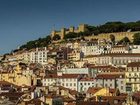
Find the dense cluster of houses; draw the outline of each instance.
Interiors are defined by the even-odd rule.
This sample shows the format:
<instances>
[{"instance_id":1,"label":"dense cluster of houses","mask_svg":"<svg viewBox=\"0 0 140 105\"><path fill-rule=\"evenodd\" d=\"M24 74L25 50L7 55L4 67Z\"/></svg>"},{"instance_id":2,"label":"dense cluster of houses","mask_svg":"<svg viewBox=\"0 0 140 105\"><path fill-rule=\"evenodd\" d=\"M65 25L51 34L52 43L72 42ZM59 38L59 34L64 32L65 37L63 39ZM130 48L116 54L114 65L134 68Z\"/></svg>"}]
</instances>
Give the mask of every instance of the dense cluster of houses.
<instances>
[{"instance_id":1,"label":"dense cluster of houses","mask_svg":"<svg viewBox=\"0 0 140 105\"><path fill-rule=\"evenodd\" d=\"M119 45L101 41L95 40L89 41L76 41L64 43L53 43L47 47L37 48L29 50L24 49L7 55L1 56L0 75L0 103L3 103L3 105L20 105L125 105L130 104L137 105L140 101L140 96L138 95L140 90L140 45L131 45L127 44L123 45Z\"/></svg>"}]
</instances>

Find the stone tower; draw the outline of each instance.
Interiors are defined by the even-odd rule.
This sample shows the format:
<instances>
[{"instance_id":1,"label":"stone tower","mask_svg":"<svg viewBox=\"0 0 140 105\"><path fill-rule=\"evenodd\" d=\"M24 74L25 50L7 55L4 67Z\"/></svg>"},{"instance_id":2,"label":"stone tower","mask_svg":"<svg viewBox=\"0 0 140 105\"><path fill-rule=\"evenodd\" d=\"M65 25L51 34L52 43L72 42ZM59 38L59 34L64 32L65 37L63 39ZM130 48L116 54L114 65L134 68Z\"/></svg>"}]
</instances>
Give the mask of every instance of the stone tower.
<instances>
[{"instance_id":1,"label":"stone tower","mask_svg":"<svg viewBox=\"0 0 140 105\"><path fill-rule=\"evenodd\" d=\"M74 32L74 28L75 29L72 25L69 29L69 32Z\"/></svg>"},{"instance_id":2,"label":"stone tower","mask_svg":"<svg viewBox=\"0 0 140 105\"><path fill-rule=\"evenodd\" d=\"M52 38L56 35L56 31L54 29L51 33L51 38Z\"/></svg>"},{"instance_id":3,"label":"stone tower","mask_svg":"<svg viewBox=\"0 0 140 105\"><path fill-rule=\"evenodd\" d=\"M64 28L61 29L61 34L60 35L61 39L63 39L65 34L66 29Z\"/></svg>"},{"instance_id":4,"label":"stone tower","mask_svg":"<svg viewBox=\"0 0 140 105\"><path fill-rule=\"evenodd\" d=\"M84 32L88 29L86 27L88 26L85 24L80 24L78 27L78 32Z\"/></svg>"}]
</instances>

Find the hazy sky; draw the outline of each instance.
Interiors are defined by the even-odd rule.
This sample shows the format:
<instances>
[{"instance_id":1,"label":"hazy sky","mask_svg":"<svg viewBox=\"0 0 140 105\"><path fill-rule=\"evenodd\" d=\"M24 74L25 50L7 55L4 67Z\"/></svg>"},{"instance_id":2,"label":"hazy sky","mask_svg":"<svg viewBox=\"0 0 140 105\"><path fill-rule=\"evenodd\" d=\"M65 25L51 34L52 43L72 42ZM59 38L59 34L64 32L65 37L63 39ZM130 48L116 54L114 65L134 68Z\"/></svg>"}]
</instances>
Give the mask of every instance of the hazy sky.
<instances>
[{"instance_id":1,"label":"hazy sky","mask_svg":"<svg viewBox=\"0 0 140 105\"><path fill-rule=\"evenodd\" d=\"M59 29L63 27L68 27L74 25L74 26L78 26L78 24L83 23L94 25L96 25L103 24L108 21L124 21L122 22L135 21L140 20L140 0L0 0L0 54L7 53L30 40L38 39L39 37L43 37L49 34L54 27L54 23L56 29Z\"/></svg>"}]
</instances>

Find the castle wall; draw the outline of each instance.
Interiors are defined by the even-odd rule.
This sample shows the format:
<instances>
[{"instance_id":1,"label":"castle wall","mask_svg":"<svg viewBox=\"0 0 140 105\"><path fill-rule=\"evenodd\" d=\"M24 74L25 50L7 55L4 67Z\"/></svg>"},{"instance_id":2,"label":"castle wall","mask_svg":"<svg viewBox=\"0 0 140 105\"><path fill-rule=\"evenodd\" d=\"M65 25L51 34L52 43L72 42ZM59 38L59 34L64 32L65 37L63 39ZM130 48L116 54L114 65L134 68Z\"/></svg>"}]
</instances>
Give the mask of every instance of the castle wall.
<instances>
[{"instance_id":1,"label":"castle wall","mask_svg":"<svg viewBox=\"0 0 140 105\"><path fill-rule=\"evenodd\" d=\"M82 24L78 26L78 29L73 28L75 27L71 27L68 29L63 28L59 31L55 31L54 29L51 33L51 37L52 37L58 34L58 36L59 34L62 40L64 38L64 34L65 35L71 32L79 33L80 32L85 32L86 30L86 25L84 24Z\"/></svg>"},{"instance_id":2,"label":"castle wall","mask_svg":"<svg viewBox=\"0 0 140 105\"><path fill-rule=\"evenodd\" d=\"M128 37L131 42L133 41L133 36L135 33L139 33L137 32L116 32L112 33L103 33L96 36L92 36L86 37L84 38L89 40L92 39L97 39L101 40L105 39L106 40L110 40L110 36L111 34L115 36L115 40L118 41L124 38L124 37Z\"/></svg>"}]
</instances>

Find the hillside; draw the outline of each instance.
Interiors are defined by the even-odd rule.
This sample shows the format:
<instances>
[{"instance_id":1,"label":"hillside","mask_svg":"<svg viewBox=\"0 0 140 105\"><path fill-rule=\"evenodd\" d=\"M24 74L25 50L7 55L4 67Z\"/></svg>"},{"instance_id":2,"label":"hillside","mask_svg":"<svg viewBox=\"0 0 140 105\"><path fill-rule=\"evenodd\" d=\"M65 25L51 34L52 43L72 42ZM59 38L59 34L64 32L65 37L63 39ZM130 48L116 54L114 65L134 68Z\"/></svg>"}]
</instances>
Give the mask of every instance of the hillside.
<instances>
[{"instance_id":1,"label":"hillside","mask_svg":"<svg viewBox=\"0 0 140 105\"><path fill-rule=\"evenodd\" d=\"M102 25L96 26L89 25L87 26L87 30L86 32L74 33L69 33L64 36L65 41L66 40L69 39L78 38L76 37L84 38L85 36L89 36L93 35L96 36L102 33L106 33L121 32L125 32L132 31L130 32L136 31L140 31L140 21L136 21L138 22L129 22L125 23L121 22L108 22ZM56 36L52 38L51 37L49 34L48 36L47 36L44 38L40 38L36 40L32 41L30 41L20 47L20 51L22 49L28 49L28 50L33 48L46 46L50 44L52 41L53 40L58 40L60 39L58 34L57 36Z\"/></svg>"}]
</instances>

